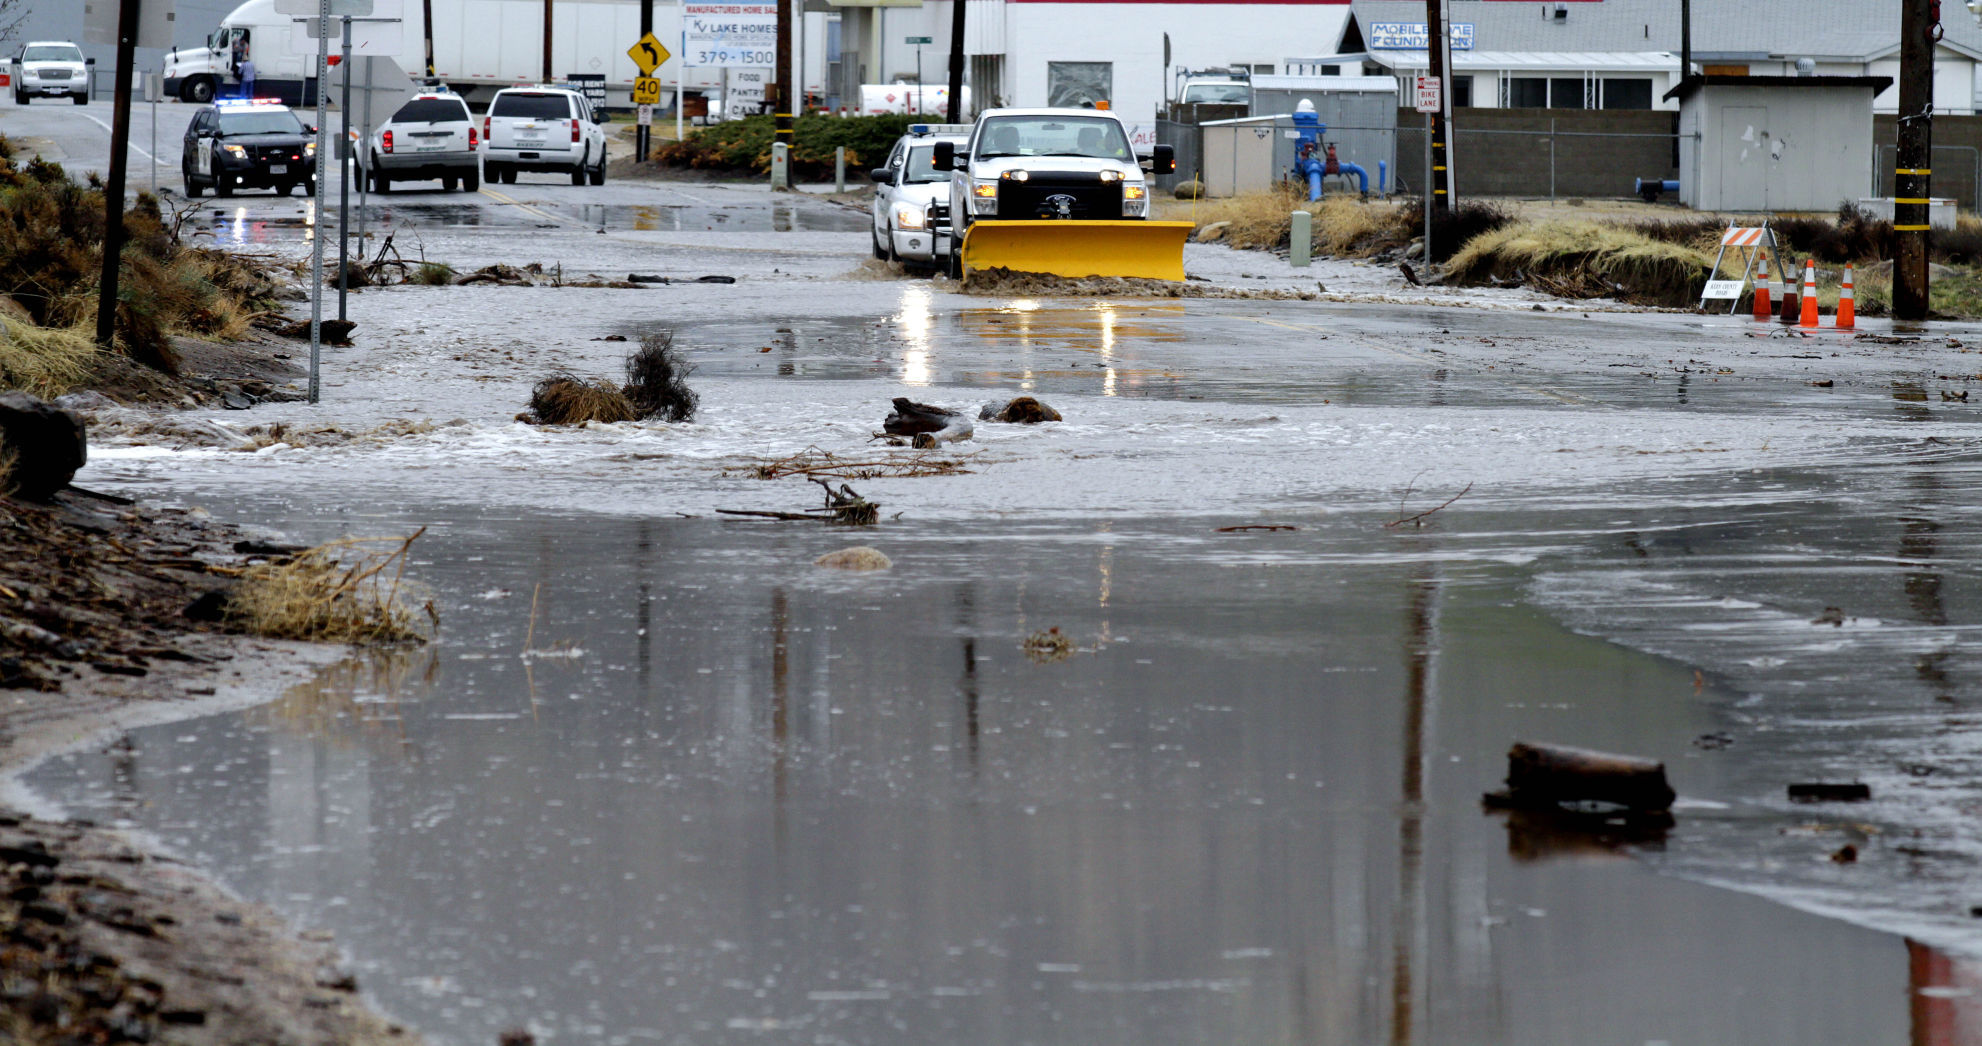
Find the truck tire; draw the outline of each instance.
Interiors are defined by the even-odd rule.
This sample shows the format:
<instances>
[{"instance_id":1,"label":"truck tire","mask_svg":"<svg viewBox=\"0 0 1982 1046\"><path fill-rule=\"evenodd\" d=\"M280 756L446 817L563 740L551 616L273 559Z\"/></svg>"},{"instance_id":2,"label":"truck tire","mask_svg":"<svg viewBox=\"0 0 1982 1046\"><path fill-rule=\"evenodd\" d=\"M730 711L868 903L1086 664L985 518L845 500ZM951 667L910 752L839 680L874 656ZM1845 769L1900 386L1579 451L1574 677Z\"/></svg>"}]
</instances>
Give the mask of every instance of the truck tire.
<instances>
[{"instance_id":1,"label":"truck tire","mask_svg":"<svg viewBox=\"0 0 1982 1046\"><path fill-rule=\"evenodd\" d=\"M455 192L458 188L458 177L450 175L441 178L443 192Z\"/></svg>"},{"instance_id":2,"label":"truck tire","mask_svg":"<svg viewBox=\"0 0 1982 1046\"><path fill-rule=\"evenodd\" d=\"M217 197L227 198L233 196L233 185L227 177L216 175L214 185L214 190Z\"/></svg>"},{"instance_id":3,"label":"truck tire","mask_svg":"<svg viewBox=\"0 0 1982 1046\"><path fill-rule=\"evenodd\" d=\"M13 92L15 105L27 105L29 100L26 95L17 89Z\"/></svg>"},{"instance_id":4,"label":"truck tire","mask_svg":"<svg viewBox=\"0 0 1982 1046\"><path fill-rule=\"evenodd\" d=\"M478 170L470 169L461 174L460 184L464 192L474 193L479 191L480 183L480 176Z\"/></svg>"},{"instance_id":5,"label":"truck tire","mask_svg":"<svg viewBox=\"0 0 1982 1046\"><path fill-rule=\"evenodd\" d=\"M190 199L197 199L202 195L204 190L195 180L189 168L182 164L182 182L185 196Z\"/></svg>"},{"instance_id":6,"label":"truck tire","mask_svg":"<svg viewBox=\"0 0 1982 1046\"><path fill-rule=\"evenodd\" d=\"M374 183L375 191L381 194L388 194L392 192L392 179L384 170L378 170L374 175Z\"/></svg>"},{"instance_id":7,"label":"truck tire","mask_svg":"<svg viewBox=\"0 0 1982 1046\"><path fill-rule=\"evenodd\" d=\"M180 95L181 101L196 104L204 104L212 101L215 94L214 83L210 77L198 76L189 79L181 86Z\"/></svg>"},{"instance_id":8,"label":"truck tire","mask_svg":"<svg viewBox=\"0 0 1982 1046\"><path fill-rule=\"evenodd\" d=\"M603 151L597 165L590 174L590 184L594 186L601 186L605 183L607 171L607 158Z\"/></svg>"},{"instance_id":9,"label":"truck tire","mask_svg":"<svg viewBox=\"0 0 1982 1046\"><path fill-rule=\"evenodd\" d=\"M589 156L581 156L581 160L571 173L571 184L575 186L583 186L586 182L588 167L587 160Z\"/></svg>"},{"instance_id":10,"label":"truck tire","mask_svg":"<svg viewBox=\"0 0 1982 1046\"><path fill-rule=\"evenodd\" d=\"M87 91L72 94L74 104L81 105L87 105L90 99Z\"/></svg>"}]
</instances>

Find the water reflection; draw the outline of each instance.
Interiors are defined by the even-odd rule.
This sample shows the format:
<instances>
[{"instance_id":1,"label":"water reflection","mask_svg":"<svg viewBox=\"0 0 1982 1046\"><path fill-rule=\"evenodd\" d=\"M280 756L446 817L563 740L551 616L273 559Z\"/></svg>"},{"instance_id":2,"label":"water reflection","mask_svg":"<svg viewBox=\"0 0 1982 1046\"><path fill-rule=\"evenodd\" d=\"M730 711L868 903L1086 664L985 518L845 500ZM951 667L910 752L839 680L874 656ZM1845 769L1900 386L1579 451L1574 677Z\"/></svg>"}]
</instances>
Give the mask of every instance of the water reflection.
<instances>
[{"instance_id":1,"label":"water reflection","mask_svg":"<svg viewBox=\"0 0 1982 1046\"><path fill-rule=\"evenodd\" d=\"M1614 729L1651 754L1681 753L1704 726L1698 705L1661 699L1691 686L1690 675L1512 609L1504 577L1394 564L1389 536L1317 527L1286 538L1323 553L1296 566L1193 550L1203 534L1117 522L966 534L907 526L879 533L899 564L884 576L827 575L806 565L843 536L682 521L476 516L449 525L423 570L450 610L442 645L422 660L339 670L285 709L134 732L131 748L54 762L35 777L83 813L141 825L307 923L334 929L379 1001L445 1046L486 1046L502 1028L527 1023L560 1041L962 1043L1885 1042L1901 1034L1906 957L1899 943L1616 863L1520 862L1476 804L1510 738L1555 732L1569 721L1600 745ZM1030 663L1020 642L1043 626L1103 641L1062 662ZM516 654L563 641L585 656L537 661ZM1689 779L1711 792L1713 766Z\"/></svg>"}]
</instances>

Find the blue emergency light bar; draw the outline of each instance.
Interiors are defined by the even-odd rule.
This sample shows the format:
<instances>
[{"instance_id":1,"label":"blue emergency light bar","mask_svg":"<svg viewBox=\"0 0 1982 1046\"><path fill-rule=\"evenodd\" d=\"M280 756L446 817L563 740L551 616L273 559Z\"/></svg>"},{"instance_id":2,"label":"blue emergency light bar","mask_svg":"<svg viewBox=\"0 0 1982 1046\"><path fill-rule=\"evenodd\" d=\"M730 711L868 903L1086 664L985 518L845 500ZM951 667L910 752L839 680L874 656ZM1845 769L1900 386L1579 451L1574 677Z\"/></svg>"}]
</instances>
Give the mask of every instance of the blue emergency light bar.
<instances>
[{"instance_id":1,"label":"blue emergency light bar","mask_svg":"<svg viewBox=\"0 0 1982 1046\"><path fill-rule=\"evenodd\" d=\"M217 107L239 107L277 105L285 104L278 98L258 98L256 99L233 99L219 100L214 103Z\"/></svg>"}]
</instances>

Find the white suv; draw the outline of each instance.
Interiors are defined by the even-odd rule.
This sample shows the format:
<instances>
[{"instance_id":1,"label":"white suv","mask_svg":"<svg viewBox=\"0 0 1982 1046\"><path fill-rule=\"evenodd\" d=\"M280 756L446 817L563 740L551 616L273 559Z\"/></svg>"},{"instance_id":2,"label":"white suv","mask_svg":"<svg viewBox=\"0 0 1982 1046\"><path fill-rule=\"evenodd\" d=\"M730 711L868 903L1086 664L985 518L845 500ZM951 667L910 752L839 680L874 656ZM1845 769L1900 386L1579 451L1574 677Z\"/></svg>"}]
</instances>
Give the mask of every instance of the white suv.
<instances>
[{"instance_id":1,"label":"white suv","mask_svg":"<svg viewBox=\"0 0 1982 1046\"><path fill-rule=\"evenodd\" d=\"M514 183L520 171L569 171L573 185L604 184L606 173L606 137L587 99L580 92L552 85L505 88L493 97L484 120L485 171L489 181Z\"/></svg>"},{"instance_id":2,"label":"white suv","mask_svg":"<svg viewBox=\"0 0 1982 1046\"><path fill-rule=\"evenodd\" d=\"M15 76L14 97L16 104L27 104L32 95L69 96L78 106L89 103L93 58L86 59L77 44L60 41L38 41L26 43L17 53L13 60Z\"/></svg>"},{"instance_id":3,"label":"white suv","mask_svg":"<svg viewBox=\"0 0 1982 1046\"><path fill-rule=\"evenodd\" d=\"M447 90L417 93L375 131L361 158L361 172L376 193L389 193L394 183L440 178L445 191L478 191L481 178L479 132L462 97Z\"/></svg>"}]
</instances>

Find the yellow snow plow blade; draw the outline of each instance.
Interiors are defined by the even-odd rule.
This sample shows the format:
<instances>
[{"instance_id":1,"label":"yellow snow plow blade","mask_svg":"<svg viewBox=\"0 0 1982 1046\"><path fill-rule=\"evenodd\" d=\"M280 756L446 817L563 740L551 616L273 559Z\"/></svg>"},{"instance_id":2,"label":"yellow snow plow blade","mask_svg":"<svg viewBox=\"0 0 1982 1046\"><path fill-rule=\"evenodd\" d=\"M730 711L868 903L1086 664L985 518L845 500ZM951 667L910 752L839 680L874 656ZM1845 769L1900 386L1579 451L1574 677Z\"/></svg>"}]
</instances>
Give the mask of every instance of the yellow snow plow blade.
<instances>
[{"instance_id":1,"label":"yellow snow plow blade","mask_svg":"<svg viewBox=\"0 0 1982 1046\"><path fill-rule=\"evenodd\" d=\"M965 275L978 270L1001 268L1016 272L1042 273L1070 277L1104 276L1184 281L1183 246L1194 225L1185 221L1114 220L984 220L971 225L964 236L962 258Z\"/></svg>"}]
</instances>

